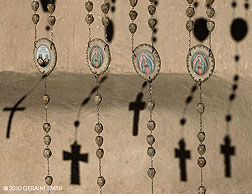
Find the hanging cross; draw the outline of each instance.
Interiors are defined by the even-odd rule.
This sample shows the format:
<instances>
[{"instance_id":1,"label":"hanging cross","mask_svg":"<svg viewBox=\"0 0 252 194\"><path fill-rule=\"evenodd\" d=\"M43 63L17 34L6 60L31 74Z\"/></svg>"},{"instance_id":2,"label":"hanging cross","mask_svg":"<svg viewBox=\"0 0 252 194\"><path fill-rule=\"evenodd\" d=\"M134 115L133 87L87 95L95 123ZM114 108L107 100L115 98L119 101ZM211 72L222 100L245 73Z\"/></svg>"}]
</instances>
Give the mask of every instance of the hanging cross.
<instances>
[{"instance_id":1,"label":"hanging cross","mask_svg":"<svg viewBox=\"0 0 252 194\"><path fill-rule=\"evenodd\" d=\"M231 140L229 136L226 136L224 139L225 145L221 145L221 153L224 154L225 171L225 176L227 177L231 177L231 156L234 155L235 155L235 147L232 147L231 144Z\"/></svg>"},{"instance_id":2,"label":"hanging cross","mask_svg":"<svg viewBox=\"0 0 252 194\"><path fill-rule=\"evenodd\" d=\"M71 166L71 184L80 184L79 169L79 161L86 162L87 164L88 160L88 154L80 154L80 152L81 146L77 144L76 140L73 145L71 145L72 152L71 153L64 151L63 152L63 160L70 160L72 161Z\"/></svg>"},{"instance_id":3,"label":"hanging cross","mask_svg":"<svg viewBox=\"0 0 252 194\"><path fill-rule=\"evenodd\" d=\"M187 181L186 166L186 159L190 159L190 151L185 150L185 144L184 139L183 139L179 141L179 145L180 149L175 148L175 157L180 159L179 163L181 172L181 181Z\"/></svg>"},{"instance_id":4,"label":"hanging cross","mask_svg":"<svg viewBox=\"0 0 252 194\"><path fill-rule=\"evenodd\" d=\"M146 103L144 102L142 102L143 94L141 91L137 96L136 100L135 102L131 102L129 106L129 110L132 111L134 111L134 115L133 128L133 136L137 136L138 134L138 127L140 112L142 109L143 111L146 105Z\"/></svg>"},{"instance_id":5,"label":"hanging cross","mask_svg":"<svg viewBox=\"0 0 252 194\"><path fill-rule=\"evenodd\" d=\"M14 106L14 107L11 108L9 107L4 108L3 111L10 111L10 115L8 123L7 131L6 136L6 138L10 138L10 133L12 120L15 112L18 111L24 111L25 109L25 107L22 107L18 108L18 107L23 101L26 97L27 96L23 96Z\"/></svg>"}]
</instances>

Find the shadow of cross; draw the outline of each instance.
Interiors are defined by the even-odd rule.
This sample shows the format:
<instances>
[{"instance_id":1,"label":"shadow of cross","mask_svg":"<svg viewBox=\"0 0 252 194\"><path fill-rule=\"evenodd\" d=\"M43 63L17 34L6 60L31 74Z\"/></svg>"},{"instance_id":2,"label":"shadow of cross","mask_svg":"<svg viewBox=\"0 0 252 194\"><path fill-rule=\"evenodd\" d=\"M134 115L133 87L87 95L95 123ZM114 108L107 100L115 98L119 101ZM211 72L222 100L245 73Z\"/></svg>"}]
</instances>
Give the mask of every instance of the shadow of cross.
<instances>
[{"instance_id":1,"label":"shadow of cross","mask_svg":"<svg viewBox=\"0 0 252 194\"><path fill-rule=\"evenodd\" d=\"M72 161L71 166L71 184L75 184L80 185L79 168L79 161L86 162L87 164L88 160L88 154L80 154L81 145L78 145L76 140L71 146L72 151L71 153L64 151L63 152L63 160L70 160Z\"/></svg>"},{"instance_id":2,"label":"shadow of cross","mask_svg":"<svg viewBox=\"0 0 252 194\"><path fill-rule=\"evenodd\" d=\"M186 164L186 159L190 159L190 151L185 150L185 144L186 146L184 139L181 139L179 142L179 149L175 148L175 157L178 158L179 158L179 162L181 175L181 181L187 181Z\"/></svg>"},{"instance_id":3,"label":"shadow of cross","mask_svg":"<svg viewBox=\"0 0 252 194\"><path fill-rule=\"evenodd\" d=\"M231 144L231 140L229 136L226 136L224 139L225 145L221 145L221 153L224 154L225 171L225 176L227 177L231 177L231 156L234 155L235 155L235 147L232 147Z\"/></svg>"},{"instance_id":4,"label":"shadow of cross","mask_svg":"<svg viewBox=\"0 0 252 194\"><path fill-rule=\"evenodd\" d=\"M133 129L133 136L137 136L138 134L138 125L139 121L140 111L145 109L146 103L142 101L143 97L143 93L141 91L137 96L135 102L131 102L129 105L129 109L130 111L134 111Z\"/></svg>"},{"instance_id":5,"label":"shadow of cross","mask_svg":"<svg viewBox=\"0 0 252 194\"><path fill-rule=\"evenodd\" d=\"M23 101L27 96L26 95L22 97L14 106L14 107L11 108L9 107L4 108L3 111L10 111L10 115L8 123L7 131L6 136L6 138L9 138L10 136L11 125L14 114L17 111L24 111L25 109L25 107L22 107L18 108L18 107Z\"/></svg>"}]
</instances>

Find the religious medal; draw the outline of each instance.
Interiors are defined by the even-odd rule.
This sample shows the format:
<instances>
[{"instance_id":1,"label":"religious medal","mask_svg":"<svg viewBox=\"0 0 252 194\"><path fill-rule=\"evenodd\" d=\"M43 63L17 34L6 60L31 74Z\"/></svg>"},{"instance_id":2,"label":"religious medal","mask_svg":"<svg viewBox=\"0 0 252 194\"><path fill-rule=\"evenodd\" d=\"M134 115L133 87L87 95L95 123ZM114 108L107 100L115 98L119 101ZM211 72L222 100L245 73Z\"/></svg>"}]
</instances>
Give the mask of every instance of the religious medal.
<instances>
[{"instance_id":1,"label":"religious medal","mask_svg":"<svg viewBox=\"0 0 252 194\"><path fill-rule=\"evenodd\" d=\"M104 155L104 149L101 148L104 140L101 134L103 130L103 126L100 120L100 106L102 99L102 97L99 91L100 84L99 77L106 72L110 65L111 59L108 41L107 37L106 30L110 22L109 16L107 17L110 7L109 3L105 0L101 6L101 10L104 15L102 18L102 23L104 27L105 33L105 40L99 39L100 38L91 39L91 25L94 21L94 17L91 13L93 9L93 4L91 0L89 0L85 3L85 7L88 12L85 19L88 25L89 35L88 48L87 46L86 55L87 63L96 80L96 89L95 102L97 109L97 122L94 128L95 132L98 134L95 139L95 141L98 147L96 151L96 155L99 160L99 175L97 181L98 187L99 185L99 190L100 194L102 194L102 189L106 182L104 176L102 176L102 159Z\"/></svg>"},{"instance_id":2,"label":"religious medal","mask_svg":"<svg viewBox=\"0 0 252 194\"><path fill-rule=\"evenodd\" d=\"M215 0L206 0L207 6L206 15L207 13L208 19L207 24L207 28L209 32L209 47L201 44L191 47L191 33L194 28L194 23L192 19L195 13L195 9L191 6L194 0L187 0L189 6L186 11L186 15L187 15L189 19L186 24L186 28L189 33L189 51L187 57L187 68L188 72L192 78L196 81L199 87L200 91L200 100L197 106L197 110L199 113L200 121L199 126L200 130L197 135L198 139L200 143L197 149L200 156L197 161L197 163L200 168L200 185L198 188L198 194L206 194L206 188L203 183L203 169L206 164L206 160L203 156L206 151L206 147L203 143L206 136L203 130L203 119L202 117L205 110L205 105L202 99L202 83L209 79L213 73L215 65L215 61L214 56L212 52L211 45L211 34L215 27L215 23L211 19L215 14L215 10L211 7Z\"/></svg>"},{"instance_id":3,"label":"religious medal","mask_svg":"<svg viewBox=\"0 0 252 194\"><path fill-rule=\"evenodd\" d=\"M156 174L156 171L154 167L154 157L156 152L153 146L155 142L155 138L152 133L156 126L155 122L152 118L152 113L155 107L155 103L152 97L152 81L158 76L161 66L161 60L157 51L154 46L154 41L153 32L155 28L157 22L154 16L156 11L155 0L149 0L150 4L148 7L148 11L151 17L148 21L148 24L151 30L151 45L147 44L141 44L134 48L134 35L137 30L137 26L134 22L139 14L134 10L138 2L137 0L130 0L130 4L132 8L129 14L131 21L129 25L129 30L132 35L132 61L134 68L139 76L145 80L149 82L149 95L148 108L150 116L149 120L147 124L147 128L149 129L150 133L147 137L147 141L148 145L147 153L150 158L150 166L147 171L147 175L151 178L151 193L154 194L154 182L153 180Z\"/></svg>"},{"instance_id":4,"label":"religious medal","mask_svg":"<svg viewBox=\"0 0 252 194\"><path fill-rule=\"evenodd\" d=\"M56 21L56 17L52 15L55 10L55 5L52 0L48 3L47 7L49 12L49 16L47 20L50 26L51 41L47 38L42 38L37 41L37 25L39 21L40 17L37 13L39 6L39 0L33 0L31 4L32 9L34 13L32 17L32 20L34 24L35 38L34 43L33 56L35 65L38 70L42 75L44 82L44 94L42 98L43 103L45 108L45 121L43 125L43 130L45 131L44 142L46 146L44 150L43 154L47 161L47 174L45 178L45 181L48 186L52 185L53 178L50 174L49 158L51 157L52 153L49 147L51 143L51 137L49 133L51 129L51 125L48 121L48 105L50 101L50 97L47 92L47 78L49 74L53 71L56 65L57 59L57 54L55 45L53 42L53 27ZM50 193L50 190L47 192Z\"/></svg>"}]
</instances>

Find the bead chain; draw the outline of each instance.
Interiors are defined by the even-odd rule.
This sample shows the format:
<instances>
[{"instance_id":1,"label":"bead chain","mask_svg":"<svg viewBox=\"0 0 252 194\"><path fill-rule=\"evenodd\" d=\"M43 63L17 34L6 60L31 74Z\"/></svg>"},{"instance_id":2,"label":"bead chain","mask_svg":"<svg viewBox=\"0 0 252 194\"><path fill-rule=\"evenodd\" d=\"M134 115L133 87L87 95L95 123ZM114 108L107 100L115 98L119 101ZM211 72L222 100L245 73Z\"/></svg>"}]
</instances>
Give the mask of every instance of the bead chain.
<instances>
[{"instance_id":1,"label":"bead chain","mask_svg":"<svg viewBox=\"0 0 252 194\"><path fill-rule=\"evenodd\" d=\"M207 11L206 11L208 18L207 27L209 31L209 47L211 51L212 47L211 42L212 34L213 29L214 31L215 26L215 22L211 20L213 19L210 19L215 15L215 11L213 7L212 9L212 5L214 2L214 0L206 0L207 6Z\"/></svg>"},{"instance_id":2,"label":"bead chain","mask_svg":"<svg viewBox=\"0 0 252 194\"><path fill-rule=\"evenodd\" d=\"M45 113L45 122L43 125L43 130L45 131L44 142L46 146L44 150L43 154L47 161L47 175L45 178L45 182L48 186L52 185L53 179L53 178L50 174L50 165L49 158L51 157L52 153L50 149L49 150L49 146L51 142L51 136L48 135L49 131L50 131L51 127L50 123L48 123L48 105L50 101L50 97L47 93L47 75L41 76L44 80L44 95L42 99L44 105ZM39 21L40 17L38 13L37 15L37 11L39 8L39 2L36 0L32 0L31 7L34 12L32 19L34 26L34 45L36 48L37 36L37 25ZM53 43L53 27L56 21L56 19L52 14L55 10L55 6L53 2L51 0L47 7L50 14L47 20L48 22L51 27L51 39ZM48 193L50 193L50 190L48 190Z\"/></svg>"},{"instance_id":3,"label":"bead chain","mask_svg":"<svg viewBox=\"0 0 252 194\"><path fill-rule=\"evenodd\" d=\"M155 106L155 102L152 99L152 84L150 80L149 83L149 96L148 107L150 115L150 118L148 123L147 126L150 131L150 133L147 137L147 142L151 147L148 148L147 153L151 158L151 166L148 170L147 173L148 175L151 179L151 193L153 194L154 192L154 179L153 179L156 173L156 171L154 167L154 162L153 158L155 154L155 148L154 150L153 145L155 141L154 135L153 137L152 133L154 129L155 128L151 129L148 125L153 122L155 125L155 123L152 119L152 111L153 111Z\"/></svg>"},{"instance_id":4,"label":"bead chain","mask_svg":"<svg viewBox=\"0 0 252 194\"><path fill-rule=\"evenodd\" d=\"M154 121L152 119L152 112L155 106L155 102L152 99L152 88L151 81L149 81L149 96L148 107L150 115L150 118L147 124L147 128L150 130L150 134L147 137L147 142L150 146L149 148L148 146L147 154L150 156L151 160L151 166L148 170L147 172L148 176L151 178L151 193L153 194L154 192L154 181L153 179L156 173L156 171L154 168L154 163L153 158L156 152L154 148L153 147L155 140L154 136L152 135L152 131L154 130L156 125ZM129 25L129 31L130 31L132 35L131 42L131 46L132 54L135 55L134 50L134 35L137 30L137 25L133 22L137 19L138 14L135 10L138 0L130 0L130 4L132 8L130 12L129 11L129 16L131 20L131 22ZM155 0L150 0L148 1L152 4L148 6L148 11L151 16L152 17L148 20L148 24L151 29L151 43L153 49L154 47L154 29L156 25L156 19L154 19L154 15L156 11Z\"/></svg>"},{"instance_id":5,"label":"bead chain","mask_svg":"<svg viewBox=\"0 0 252 194\"><path fill-rule=\"evenodd\" d=\"M99 190L100 194L102 194L102 188L105 184L106 183L105 179L102 175L102 163L101 159L102 159L104 155L104 151L101 147L103 143L103 137L99 135L103 132L103 126L101 122L100 121L100 104L102 100L102 98L99 92L99 84L100 86L99 80L99 76L98 74L94 74L94 75L96 82L96 91L95 102L97 110L96 109L97 115L97 123L94 128L95 131L98 135L95 139L96 145L97 143L98 148L96 151L96 155L99 160L98 167L99 172L99 176L97 180L97 183L99 187ZM108 11L109 13L110 6L107 0L104 0L104 2L101 6L101 11L102 11L104 15L102 18L102 23L104 27L105 35L105 42L107 46L108 44L107 28L110 22L109 17L107 17ZM88 12L88 13L85 18L86 23L87 21L88 27L88 32L89 44L91 40L91 24L93 23L94 19L94 18L91 12L92 12L93 8L93 3L89 0L85 3L85 7Z\"/></svg>"},{"instance_id":6,"label":"bead chain","mask_svg":"<svg viewBox=\"0 0 252 194\"><path fill-rule=\"evenodd\" d=\"M130 4L132 8L129 14L130 20L131 18L131 23L129 25L129 31L130 31L132 36L131 37L131 46L132 54L135 54L133 53L134 51L134 35L137 29L137 25L134 22L136 19L138 15L137 11L135 11L135 6L137 5L137 1L135 1L131 0L130 3Z\"/></svg>"},{"instance_id":7,"label":"bead chain","mask_svg":"<svg viewBox=\"0 0 252 194\"><path fill-rule=\"evenodd\" d=\"M50 122L49 124L48 121L48 105L50 101L50 98L47 92L47 78L48 77L44 76L44 93L43 100L45 112L45 123L43 124L43 128L46 134L45 134L44 138L44 142L46 145L46 147L44 151L44 157L46 158L47 162L47 176L45 177L45 181L48 186L52 185L53 179L51 175L50 177L50 165L49 158L51 157L52 153L50 149L49 150L49 146L51 142L51 138L48 134L51 128ZM50 190L48 190L48 193L50 193Z\"/></svg>"},{"instance_id":8,"label":"bead chain","mask_svg":"<svg viewBox=\"0 0 252 194\"><path fill-rule=\"evenodd\" d=\"M206 190L205 186L203 184L203 168L206 164L206 161L203 155L205 153L206 149L205 145L202 143L205 139L205 134L203 131L203 118L202 118L205 108L202 98L202 83L200 80L198 84L199 85L199 89L200 93L199 98L199 102L197 106L197 109L200 115L200 121L199 126L200 130L197 136L200 142L200 144L197 149L199 154L200 154L200 157L199 157L197 162L200 168L200 186L198 189L199 193L201 193L205 194Z\"/></svg>"},{"instance_id":9,"label":"bead chain","mask_svg":"<svg viewBox=\"0 0 252 194\"><path fill-rule=\"evenodd\" d=\"M98 148L96 151L96 155L99 160L98 167L99 172L99 176L97 180L97 183L100 188L99 189L100 194L102 194L102 187L103 187L105 183L105 179L102 175L102 163L101 159L102 159L104 154L104 150L101 147L103 143L103 137L101 136L100 135L103 130L103 127L101 122L100 121L100 104L102 100L102 98L99 92L99 76L95 74L96 84L96 92L95 101L97 109L97 123L95 126L95 130L98 135L95 139L97 146L98 144Z\"/></svg>"},{"instance_id":10,"label":"bead chain","mask_svg":"<svg viewBox=\"0 0 252 194\"><path fill-rule=\"evenodd\" d=\"M189 46L188 50L190 54L191 52L191 43L192 31L194 28L194 23L192 19L192 18L195 14L195 10L192 6L193 0L187 0L187 1L189 4L187 9L186 10L186 15L187 15L189 19L186 23L186 28L188 31L188 48Z\"/></svg>"}]
</instances>

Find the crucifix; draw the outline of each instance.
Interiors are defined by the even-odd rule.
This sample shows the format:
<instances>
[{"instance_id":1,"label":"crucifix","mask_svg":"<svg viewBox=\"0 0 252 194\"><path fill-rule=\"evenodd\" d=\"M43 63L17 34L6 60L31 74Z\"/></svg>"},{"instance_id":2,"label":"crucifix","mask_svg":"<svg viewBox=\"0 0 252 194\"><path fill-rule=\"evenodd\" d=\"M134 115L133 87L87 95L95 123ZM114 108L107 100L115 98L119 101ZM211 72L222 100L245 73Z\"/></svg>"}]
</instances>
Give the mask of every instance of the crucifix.
<instances>
[{"instance_id":1,"label":"crucifix","mask_svg":"<svg viewBox=\"0 0 252 194\"><path fill-rule=\"evenodd\" d=\"M10 115L8 123L7 131L6 136L6 138L10 138L10 133L12 120L15 112L18 111L24 111L25 109L25 107L22 107L18 108L18 107L23 101L26 97L26 95L22 97L14 106L15 107L7 107L2 110L5 111L10 111Z\"/></svg>"},{"instance_id":2,"label":"crucifix","mask_svg":"<svg viewBox=\"0 0 252 194\"><path fill-rule=\"evenodd\" d=\"M224 154L225 170L225 176L227 177L231 177L231 156L234 155L235 155L235 147L232 147L231 144L231 140L229 136L226 136L224 139L225 145L221 145L221 153Z\"/></svg>"},{"instance_id":3,"label":"crucifix","mask_svg":"<svg viewBox=\"0 0 252 194\"><path fill-rule=\"evenodd\" d=\"M71 153L69 152L63 151L63 160L70 160L72 161L71 166L71 184L80 184L79 169L79 161L86 162L87 164L88 160L88 154L80 154L81 145L78 145L76 141L75 141L73 145L71 145L72 152Z\"/></svg>"},{"instance_id":4,"label":"crucifix","mask_svg":"<svg viewBox=\"0 0 252 194\"><path fill-rule=\"evenodd\" d=\"M190 151L185 149L185 144L184 139L181 139L179 142L179 149L176 148L175 151L175 157L178 158L179 158L180 162L179 162L181 173L181 181L187 181L186 168L186 159L190 159Z\"/></svg>"},{"instance_id":5,"label":"crucifix","mask_svg":"<svg viewBox=\"0 0 252 194\"><path fill-rule=\"evenodd\" d=\"M133 128L133 136L137 136L138 134L138 125L140 113L141 110L145 110L144 109L146 105L146 103L142 101L143 97L143 93L141 91L137 96L135 102L131 102L129 106L129 110L132 111L134 111L134 115Z\"/></svg>"}]
</instances>

